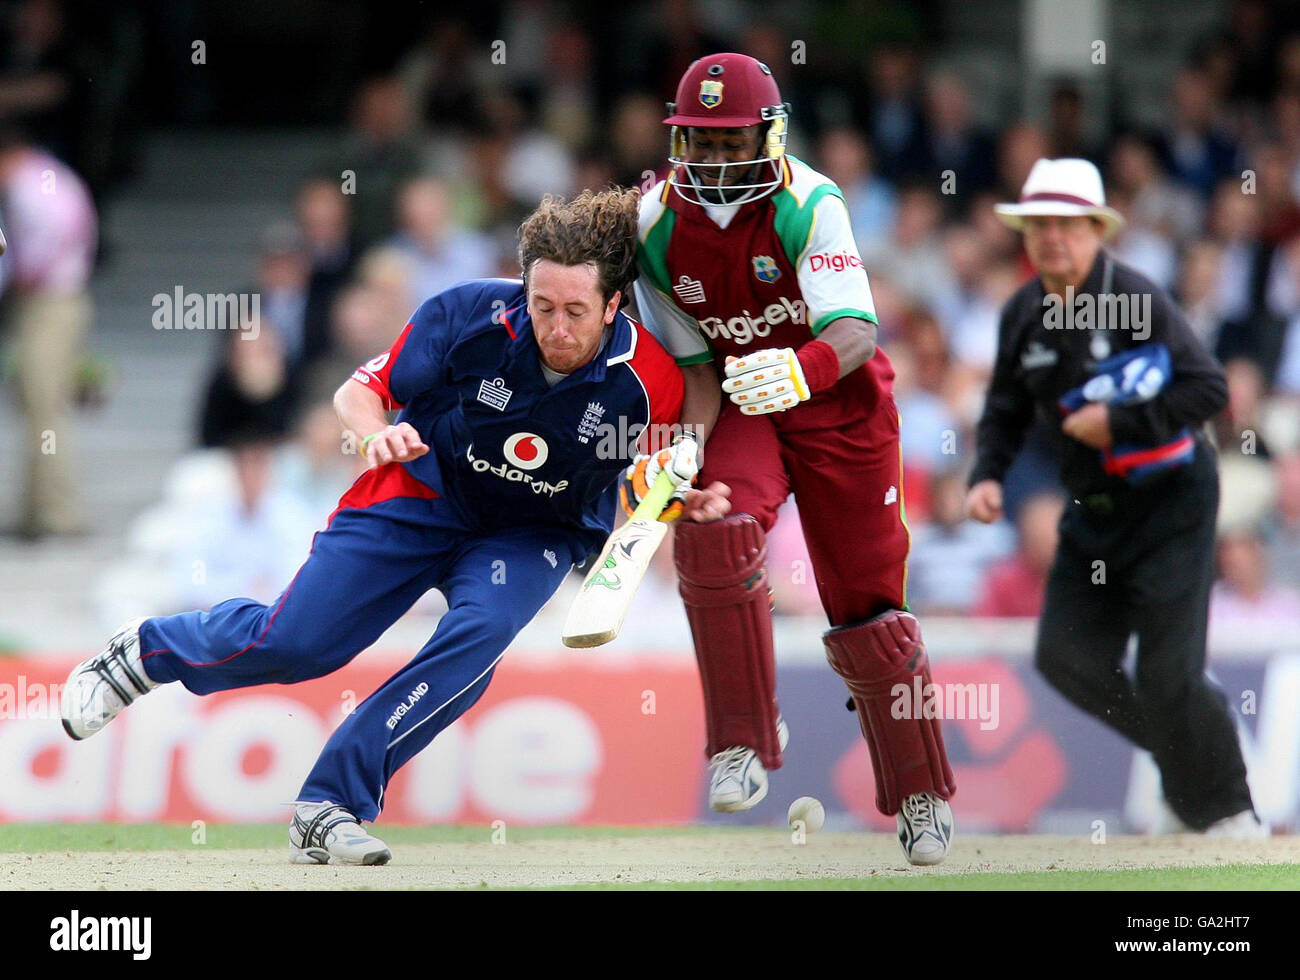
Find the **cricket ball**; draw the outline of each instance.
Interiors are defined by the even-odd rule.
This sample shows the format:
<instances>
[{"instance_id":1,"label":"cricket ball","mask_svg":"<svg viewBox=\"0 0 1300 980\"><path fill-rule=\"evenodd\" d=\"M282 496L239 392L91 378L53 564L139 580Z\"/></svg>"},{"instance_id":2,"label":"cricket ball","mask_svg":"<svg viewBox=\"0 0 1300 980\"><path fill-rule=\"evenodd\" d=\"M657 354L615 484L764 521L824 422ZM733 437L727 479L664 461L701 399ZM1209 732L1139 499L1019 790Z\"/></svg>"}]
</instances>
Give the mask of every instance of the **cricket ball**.
<instances>
[{"instance_id":1,"label":"cricket ball","mask_svg":"<svg viewBox=\"0 0 1300 980\"><path fill-rule=\"evenodd\" d=\"M823 826L825 819L825 811L822 803L815 798L806 796L796 799L790 806L788 812L788 823L793 830L798 822L802 822L806 832L815 832Z\"/></svg>"}]
</instances>

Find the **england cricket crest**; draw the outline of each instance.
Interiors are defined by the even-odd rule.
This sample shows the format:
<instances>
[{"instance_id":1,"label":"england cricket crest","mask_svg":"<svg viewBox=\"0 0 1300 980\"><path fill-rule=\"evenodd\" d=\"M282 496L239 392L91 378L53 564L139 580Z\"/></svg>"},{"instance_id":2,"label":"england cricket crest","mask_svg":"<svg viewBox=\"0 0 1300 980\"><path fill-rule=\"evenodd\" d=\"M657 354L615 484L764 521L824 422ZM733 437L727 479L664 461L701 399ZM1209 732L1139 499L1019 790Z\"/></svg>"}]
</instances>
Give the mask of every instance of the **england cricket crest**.
<instances>
[{"instance_id":1,"label":"england cricket crest","mask_svg":"<svg viewBox=\"0 0 1300 980\"><path fill-rule=\"evenodd\" d=\"M700 82L699 102L708 109L714 108L722 102L723 94L723 82L706 78Z\"/></svg>"},{"instance_id":2,"label":"england cricket crest","mask_svg":"<svg viewBox=\"0 0 1300 980\"><path fill-rule=\"evenodd\" d=\"M781 271L772 257L765 255L759 255L752 258L754 274L761 282L771 283L777 280L781 275Z\"/></svg>"}]
</instances>

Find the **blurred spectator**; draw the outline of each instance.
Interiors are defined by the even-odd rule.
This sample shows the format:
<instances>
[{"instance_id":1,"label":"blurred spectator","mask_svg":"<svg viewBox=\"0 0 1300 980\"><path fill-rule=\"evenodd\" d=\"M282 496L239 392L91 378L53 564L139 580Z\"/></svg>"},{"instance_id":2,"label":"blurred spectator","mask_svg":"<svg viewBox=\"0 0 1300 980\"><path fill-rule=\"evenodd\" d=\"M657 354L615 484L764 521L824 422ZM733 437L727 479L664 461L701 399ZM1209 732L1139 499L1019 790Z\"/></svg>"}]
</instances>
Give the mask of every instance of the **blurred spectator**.
<instances>
[{"instance_id":1,"label":"blurred spectator","mask_svg":"<svg viewBox=\"0 0 1300 980\"><path fill-rule=\"evenodd\" d=\"M97 215L84 181L64 163L11 132L0 134L0 214L9 249L0 260L3 301L0 320L12 338L20 404L25 423L23 440L26 474L18 532L25 536L78 533L86 529L75 472L76 452L69 413L76 371L93 314L89 288L98 236Z\"/></svg>"},{"instance_id":2,"label":"blurred spectator","mask_svg":"<svg viewBox=\"0 0 1300 980\"><path fill-rule=\"evenodd\" d=\"M1177 255L1173 240L1157 230L1133 222L1130 218L1134 204L1131 194L1121 187L1111 187L1106 190L1106 202L1125 217L1125 224L1109 241L1107 249L1118 260L1135 268L1166 290L1172 290L1177 264Z\"/></svg>"},{"instance_id":3,"label":"blurred spectator","mask_svg":"<svg viewBox=\"0 0 1300 980\"><path fill-rule=\"evenodd\" d=\"M966 615L971 613L982 593L987 570L995 562L1011 554L1015 547L1015 535L1007 523L983 524L965 519L966 468L952 466L933 475L930 488L932 521L915 528L912 533L908 570L907 595L909 607L921 615Z\"/></svg>"},{"instance_id":4,"label":"blurred spectator","mask_svg":"<svg viewBox=\"0 0 1300 980\"><path fill-rule=\"evenodd\" d=\"M1237 148L1231 136L1216 129L1215 122L1220 108L1209 76L1200 68L1184 68L1172 82L1172 109L1167 127L1160 139L1159 151L1165 166L1173 175L1194 190L1204 199L1208 199L1219 180L1237 171Z\"/></svg>"},{"instance_id":5,"label":"blurred spectator","mask_svg":"<svg viewBox=\"0 0 1300 980\"><path fill-rule=\"evenodd\" d=\"M950 170L953 176L954 194L945 192L944 201L950 216L956 217L975 193L992 188L996 183L994 139L976 127L972 116L967 83L954 73L939 72L931 75L926 84L926 116L922 142L924 157L923 174L931 179L944 180Z\"/></svg>"},{"instance_id":6,"label":"blurred spectator","mask_svg":"<svg viewBox=\"0 0 1300 980\"><path fill-rule=\"evenodd\" d=\"M1175 242L1187 240L1201 228L1203 216L1201 202L1193 191L1166 178L1154 149L1142 137L1130 133L1115 141L1110 154L1110 172L1113 183L1111 192L1122 190L1128 201L1126 227L1138 226L1166 240Z\"/></svg>"},{"instance_id":7,"label":"blurred spectator","mask_svg":"<svg viewBox=\"0 0 1300 980\"><path fill-rule=\"evenodd\" d=\"M893 393L900 417L900 437L905 465L918 467L924 475L946 466L956 451L956 422L941 397L922 386L918 378L918 358L911 343L898 343L890 347L888 352L895 372ZM918 515L910 509L908 517L913 519Z\"/></svg>"},{"instance_id":8,"label":"blurred spectator","mask_svg":"<svg viewBox=\"0 0 1300 980\"><path fill-rule=\"evenodd\" d=\"M444 15L433 20L421 39L401 60L394 73L405 92L411 115L421 120L434 132L449 127L455 130L470 131L479 123L481 93L493 81L490 73L501 74L503 69L484 56L485 46L481 39L474 37L467 23L454 15ZM524 62L526 45L517 44L518 59ZM512 58L506 64L513 66Z\"/></svg>"},{"instance_id":9,"label":"blurred spectator","mask_svg":"<svg viewBox=\"0 0 1300 980\"><path fill-rule=\"evenodd\" d=\"M236 496L206 499L178 521L179 531L171 561L177 586L176 607L208 609L214 603L233 597L248 598L261 603L271 603L292 578L309 553L313 533L321 524L321 515L311 512L297 496L272 482L273 447L264 441L239 444L231 450L237 485Z\"/></svg>"},{"instance_id":10,"label":"blurred spectator","mask_svg":"<svg viewBox=\"0 0 1300 980\"><path fill-rule=\"evenodd\" d=\"M591 150L583 156L598 155L601 149L612 154L609 161L613 181L620 186L645 188L667 175L669 150L668 139L669 129L661 123L665 115L663 101L641 93L631 93L623 96L616 102L613 112L613 124L606 132L611 142L610 146ZM584 187L596 188L587 182Z\"/></svg>"},{"instance_id":11,"label":"blurred spectator","mask_svg":"<svg viewBox=\"0 0 1300 980\"><path fill-rule=\"evenodd\" d=\"M966 224L976 231L985 261L989 263L1012 262L1016 264L1022 283L1033 273L1023 252L1019 235L1001 222L994 210L994 205L1001 200L995 192L979 193L973 197L966 218Z\"/></svg>"},{"instance_id":12,"label":"blurred spectator","mask_svg":"<svg viewBox=\"0 0 1300 980\"><path fill-rule=\"evenodd\" d=\"M1001 131L998 148L998 178L1000 183L998 200L1017 200L1032 166L1038 159L1048 156L1049 152L1047 137L1043 130L1027 122L1022 121L1010 124Z\"/></svg>"},{"instance_id":13,"label":"blurred spectator","mask_svg":"<svg viewBox=\"0 0 1300 980\"><path fill-rule=\"evenodd\" d=\"M308 373L303 386L304 397L307 402L330 401L334 393L359 365L388 349L400 333L405 321L396 324L388 314L391 304L386 300L382 290L376 286L358 282L344 287L337 295L331 313L331 328L332 344L330 353L318 361Z\"/></svg>"},{"instance_id":14,"label":"blurred spectator","mask_svg":"<svg viewBox=\"0 0 1300 980\"><path fill-rule=\"evenodd\" d=\"M949 306L936 311L946 335L951 336L955 324L965 316L976 301L981 283L990 261L978 230L970 223L950 224L942 233L942 244L945 260L949 266L954 280L954 288Z\"/></svg>"},{"instance_id":15,"label":"blurred spectator","mask_svg":"<svg viewBox=\"0 0 1300 980\"><path fill-rule=\"evenodd\" d=\"M59 0L24 0L7 6L0 41L0 122L20 127L38 144L67 160L75 160L78 113L87 95L82 73L89 52L68 29L66 10Z\"/></svg>"},{"instance_id":16,"label":"blurred spectator","mask_svg":"<svg viewBox=\"0 0 1300 980\"><path fill-rule=\"evenodd\" d=\"M891 185L873 173L873 156L870 146L857 130L847 127L834 127L823 133L817 145L817 155L821 171L838 185L843 193L860 254L874 254L888 248L888 237L896 219L897 197Z\"/></svg>"},{"instance_id":17,"label":"blurred spectator","mask_svg":"<svg viewBox=\"0 0 1300 980\"><path fill-rule=\"evenodd\" d=\"M1242 435L1249 431L1257 441L1261 426L1265 393L1265 382L1262 370L1256 362L1246 357L1236 357L1226 362L1224 367L1228 388L1229 399L1227 408L1215 421L1217 439L1221 447L1220 458L1225 462L1229 450L1235 450L1243 445ZM1258 444L1254 449L1261 454L1267 455L1267 447Z\"/></svg>"},{"instance_id":18,"label":"blurred spectator","mask_svg":"<svg viewBox=\"0 0 1300 980\"><path fill-rule=\"evenodd\" d=\"M307 346L306 321L310 275L310 264L298 226L288 221L279 221L267 228L262 237L254 291L260 296L260 313L274 325L290 368L294 370L302 363Z\"/></svg>"},{"instance_id":19,"label":"blurred spectator","mask_svg":"<svg viewBox=\"0 0 1300 980\"><path fill-rule=\"evenodd\" d=\"M355 256L351 241L351 199L342 193L339 182L328 177L307 180L299 190L296 203L296 216L309 266L306 300L303 316L303 344L301 359L305 366L329 353L332 343L330 328L330 311L336 294L350 275Z\"/></svg>"},{"instance_id":20,"label":"blurred spectator","mask_svg":"<svg viewBox=\"0 0 1300 980\"><path fill-rule=\"evenodd\" d=\"M1274 19L1268 0L1233 0L1229 13L1228 24L1220 35L1224 44L1233 54L1234 65L1231 92L1235 98L1263 102L1274 81L1273 59L1276 40Z\"/></svg>"},{"instance_id":21,"label":"blurred spectator","mask_svg":"<svg viewBox=\"0 0 1300 980\"><path fill-rule=\"evenodd\" d=\"M1246 321L1261 301L1264 285L1263 251L1259 242L1260 216L1257 195L1243 193L1242 182L1234 177L1221 182L1212 199L1209 220L1209 232L1222 249L1215 293L1219 305L1218 314L1222 320Z\"/></svg>"},{"instance_id":22,"label":"blurred spectator","mask_svg":"<svg viewBox=\"0 0 1300 980\"><path fill-rule=\"evenodd\" d=\"M898 205L891 241L861 256L869 273L876 269L887 274L906 296L932 309L950 308L958 288L945 259L939 233L943 212L940 195L928 186L917 183L903 187L899 192Z\"/></svg>"},{"instance_id":23,"label":"blurred spectator","mask_svg":"<svg viewBox=\"0 0 1300 980\"><path fill-rule=\"evenodd\" d=\"M644 79L644 90L656 93L675 93L680 78L695 60L709 53L736 50L729 39L715 35L703 16L702 5L690 0L659 0L655 10L647 19L648 35L638 38L638 44L625 47L623 54L633 68L632 76Z\"/></svg>"},{"instance_id":24,"label":"blurred spectator","mask_svg":"<svg viewBox=\"0 0 1300 980\"><path fill-rule=\"evenodd\" d=\"M619 184L612 165L609 159L596 150L589 150L580 154L576 160L573 185L575 193L584 190L598 191ZM511 242L507 240L503 248L500 242L494 241L493 254L499 268L502 251L509 255ZM497 229L499 237L501 229Z\"/></svg>"},{"instance_id":25,"label":"blurred spectator","mask_svg":"<svg viewBox=\"0 0 1300 980\"><path fill-rule=\"evenodd\" d=\"M1288 623L1300 629L1300 591L1292 586L1273 583L1268 580L1268 565L1264 543L1258 531L1241 529L1222 534L1218 543L1217 560L1220 579L1212 586L1210 602L1210 623L1218 629L1239 629L1248 631L1260 623Z\"/></svg>"},{"instance_id":26,"label":"blurred spectator","mask_svg":"<svg viewBox=\"0 0 1300 980\"><path fill-rule=\"evenodd\" d=\"M319 401L304 413L294 438L277 453L272 482L302 502L316 518L318 525L331 513L344 492L365 470L364 458L355 448L355 441L345 443L339 420L331 402Z\"/></svg>"},{"instance_id":27,"label":"blurred spectator","mask_svg":"<svg viewBox=\"0 0 1300 980\"><path fill-rule=\"evenodd\" d=\"M1266 290L1265 305L1251 334L1248 348L1240 353L1249 357L1261 367L1266 384L1273 392L1300 396L1300 237L1273 251Z\"/></svg>"},{"instance_id":28,"label":"blurred spectator","mask_svg":"<svg viewBox=\"0 0 1300 980\"><path fill-rule=\"evenodd\" d=\"M1291 179L1293 161L1285 147L1278 143L1267 143L1255 148L1247 162L1249 170L1253 171L1255 192L1258 196L1258 208L1262 221L1260 236L1264 245L1270 247L1288 242L1300 232L1300 209Z\"/></svg>"},{"instance_id":29,"label":"blurred spectator","mask_svg":"<svg viewBox=\"0 0 1300 980\"><path fill-rule=\"evenodd\" d=\"M254 441L268 441L287 436L292 428L296 399L283 343L270 320L254 320L242 330L231 330L223 335L224 356L208 383L201 406L199 444L206 448L226 448Z\"/></svg>"},{"instance_id":30,"label":"blurred spectator","mask_svg":"<svg viewBox=\"0 0 1300 980\"><path fill-rule=\"evenodd\" d=\"M344 191L354 195L354 236L356 247L361 251L393 232L397 189L421 169L420 143L417 137L416 118L410 93L396 77L375 78L363 85L353 102L349 129L338 152L322 174L344 182L344 171L356 176Z\"/></svg>"},{"instance_id":31,"label":"blurred spectator","mask_svg":"<svg viewBox=\"0 0 1300 980\"><path fill-rule=\"evenodd\" d=\"M949 334L951 349L956 362L983 383L991 377L997 351L998 335L1002 309L1021 284L1022 277L1017 266L1004 261L986 269L978 279L978 283L970 302L960 317L952 323Z\"/></svg>"},{"instance_id":32,"label":"blurred spectator","mask_svg":"<svg viewBox=\"0 0 1300 980\"><path fill-rule=\"evenodd\" d=\"M518 99L508 93L500 92L491 94L488 100L490 117L496 132L508 134L504 155L500 163L501 180L514 209L510 220L529 212L546 193L569 195L573 183L574 165L572 154L565 144L536 125Z\"/></svg>"},{"instance_id":33,"label":"blurred spectator","mask_svg":"<svg viewBox=\"0 0 1300 980\"><path fill-rule=\"evenodd\" d=\"M412 283L413 263L409 255L398 248L387 246L372 249L363 256L358 266L356 277L358 283L372 288L379 305L380 319L391 333L391 338L382 345L385 350L409 320L412 313L427 296L417 296Z\"/></svg>"},{"instance_id":34,"label":"blurred spectator","mask_svg":"<svg viewBox=\"0 0 1300 980\"><path fill-rule=\"evenodd\" d=\"M1090 142L1085 134L1084 117L1084 100L1077 83L1070 79L1060 79L1053 84L1049 101L1049 119L1047 131L1048 155L1052 158L1085 158L1101 168L1104 161L1100 148Z\"/></svg>"},{"instance_id":35,"label":"blurred spectator","mask_svg":"<svg viewBox=\"0 0 1300 980\"><path fill-rule=\"evenodd\" d=\"M559 141L571 153L575 153L590 142L596 131L596 105L595 84L591 69L594 59L594 42L588 30L577 23L570 21L557 26L546 34L543 84L540 93L539 117L540 127L548 136Z\"/></svg>"},{"instance_id":36,"label":"blurred spectator","mask_svg":"<svg viewBox=\"0 0 1300 980\"><path fill-rule=\"evenodd\" d=\"M990 570L974 615L985 617L1037 617L1041 612L1048 573L1053 562L1058 540L1058 526L1064 507L1063 497L1054 493L1039 493L1024 501L1017 516L1018 549L1013 556L998 563Z\"/></svg>"},{"instance_id":37,"label":"blurred spectator","mask_svg":"<svg viewBox=\"0 0 1300 980\"><path fill-rule=\"evenodd\" d=\"M1220 269L1224 251L1212 240L1202 239L1191 243L1185 254L1175 295L1193 333L1210 351L1215 349L1222 317L1221 311L1222 305L1218 292L1221 281Z\"/></svg>"},{"instance_id":38,"label":"blurred spectator","mask_svg":"<svg viewBox=\"0 0 1300 980\"><path fill-rule=\"evenodd\" d=\"M878 155L878 170L885 179L893 181L922 174L924 169L924 119L918 89L919 68L917 55L910 46L889 44L880 46L869 52L864 59L869 73L869 100L861 114L864 127Z\"/></svg>"},{"instance_id":39,"label":"blurred spectator","mask_svg":"<svg viewBox=\"0 0 1300 980\"><path fill-rule=\"evenodd\" d=\"M1276 57L1276 77L1274 83L1275 90L1282 92L1300 90L1300 34L1291 34L1280 41Z\"/></svg>"},{"instance_id":40,"label":"blurred spectator","mask_svg":"<svg viewBox=\"0 0 1300 980\"><path fill-rule=\"evenodd\" d=\"M495 243L485 234L454 226L450 198L445 182L435 178L423 177L409 182L401 191L398 204L398 234L390 244L410 260L410 292L417 304L464 280L492 276L495 270Z\"/></svg>"},{"instance_id":41,"label":"blurred spectator","mask_svg":"<svg viewBox=\"0 0 1300 980\"><path fill-rule=\"evenodd\" d=\"M1300 447L1277 457L1275 463L1277 486L1276 509L1266 518L1265 531L1269 561L1270 577L1281 584L1300 589Z\"/></svg>"}]
</instances>

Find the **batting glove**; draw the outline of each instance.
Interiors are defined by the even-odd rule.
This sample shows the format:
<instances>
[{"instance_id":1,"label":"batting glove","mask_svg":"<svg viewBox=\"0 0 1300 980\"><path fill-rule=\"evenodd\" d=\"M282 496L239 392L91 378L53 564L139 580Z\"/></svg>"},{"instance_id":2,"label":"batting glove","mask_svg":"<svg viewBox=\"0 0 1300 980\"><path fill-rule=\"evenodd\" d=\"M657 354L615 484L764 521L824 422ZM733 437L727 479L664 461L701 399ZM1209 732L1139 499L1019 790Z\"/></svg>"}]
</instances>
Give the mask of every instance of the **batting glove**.
<instances>
[{"instance_id":1,"label":"batting glove","mask_svg":"<svg viewBox=\"0 0 1300 980\"><path fill-rule=\"evenodd\" d=\"M793 347L761 350L740 358L728 356L725 365L726 380L722 381L722 389L745 414L754 415L785 411L809 399L812 395L799 359Z\"/></svg>"},{"instance_id":2,"label":"batting glove","mask_svg":"<svg viewBox=\"0 0 1300 980\"><path fill-rule=\"evenodd\" d=\"M667 472L676 485L676 491L658 517L659 521L670 522L677 519L683 511L685 491L695 482L699 468L699 448L695 433L687 432L677 437L671 447L654 454L638 456L623 474L620 483L620 503L629 517L656 481L661 472Z\"/></svg>"}]
</instances>

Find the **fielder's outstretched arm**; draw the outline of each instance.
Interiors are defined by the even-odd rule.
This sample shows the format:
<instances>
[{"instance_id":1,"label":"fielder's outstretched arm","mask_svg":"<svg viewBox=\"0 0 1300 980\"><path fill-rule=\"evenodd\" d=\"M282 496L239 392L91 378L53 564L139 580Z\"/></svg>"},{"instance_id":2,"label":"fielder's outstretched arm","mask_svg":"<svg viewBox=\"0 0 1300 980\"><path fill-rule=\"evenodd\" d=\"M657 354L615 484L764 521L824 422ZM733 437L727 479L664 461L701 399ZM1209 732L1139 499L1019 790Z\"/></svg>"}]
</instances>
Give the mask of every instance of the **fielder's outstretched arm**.
<instances>
[{"instance_id":1,"label":"fielder's outstretched arm","mask_svg":"<svg viewBox=\"0 0 1300 980\"><path fill-rule=\"evenodd\" d=\"M374 468L394 461L403 462L417 458L428 452L428 446L423 443L417 431L407 423L389 425L381 397L366 385L350 378L336 392L332 402L345 431L352 431L359 441L359 447L367 462L368 468Z\"/></svg>"}]
</instances>

